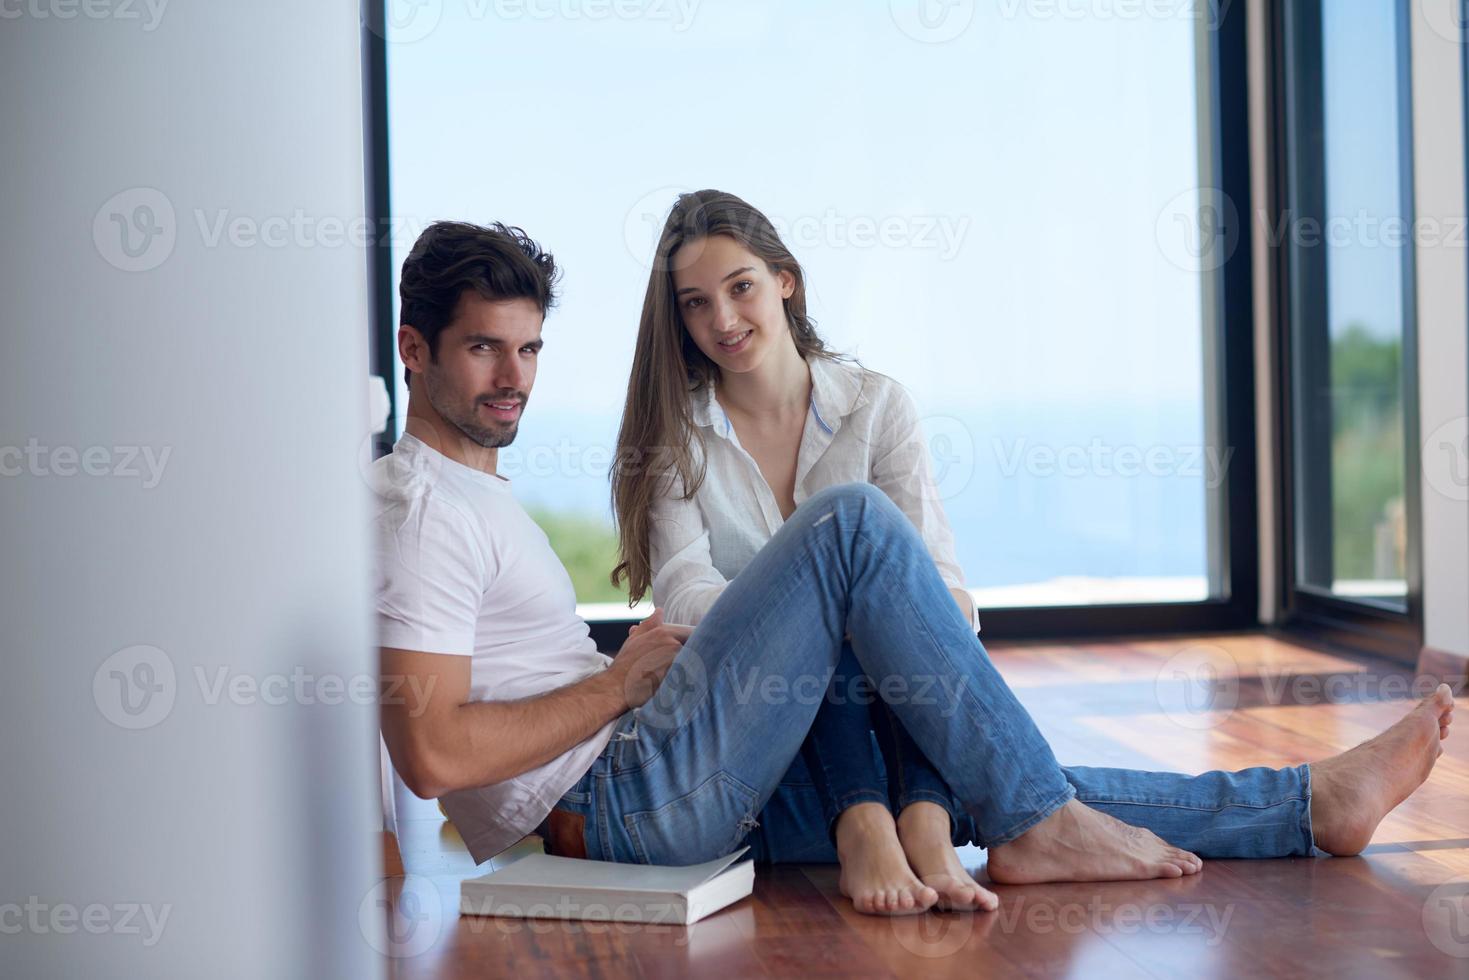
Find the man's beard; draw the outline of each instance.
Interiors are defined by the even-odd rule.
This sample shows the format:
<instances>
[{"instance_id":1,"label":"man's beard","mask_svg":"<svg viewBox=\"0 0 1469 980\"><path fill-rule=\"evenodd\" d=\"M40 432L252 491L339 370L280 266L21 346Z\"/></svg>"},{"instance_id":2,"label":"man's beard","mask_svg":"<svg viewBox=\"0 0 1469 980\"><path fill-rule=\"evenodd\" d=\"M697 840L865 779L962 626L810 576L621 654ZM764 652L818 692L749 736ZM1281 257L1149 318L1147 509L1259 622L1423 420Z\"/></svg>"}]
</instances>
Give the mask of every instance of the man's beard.
<instances>
[{"instance_id":1,"label":"man's beard","mask_svg":"<svg viewBox=\"0 0 1469 980\"><path fill-rule=\"evenodd\" d=\"M476 414L477 406L483 403L498 400L515 400L520 404L522 414L529 396L522 392L504 392L478 397L473 402L467 413L456 408L457 401L433 381L429 381L427 387L430 404L441 418L457 429L468 439L482 448L497 449L510 445L517 435L519 420L501 425L485 425L478 420Z\"/></svg>"}]
</instances>

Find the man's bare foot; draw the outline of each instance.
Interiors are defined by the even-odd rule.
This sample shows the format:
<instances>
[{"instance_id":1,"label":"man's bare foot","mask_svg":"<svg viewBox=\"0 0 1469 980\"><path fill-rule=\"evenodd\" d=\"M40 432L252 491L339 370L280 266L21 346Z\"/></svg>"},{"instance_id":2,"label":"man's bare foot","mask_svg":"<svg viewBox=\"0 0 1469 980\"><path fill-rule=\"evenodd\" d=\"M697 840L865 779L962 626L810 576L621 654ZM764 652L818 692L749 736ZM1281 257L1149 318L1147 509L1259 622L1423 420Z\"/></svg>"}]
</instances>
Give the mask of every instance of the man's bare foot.
<instances>
[{"instance_id":1,"label":"man's bare foot","mask_svg":"<svg viewBox=\"0 0 1469 980\"><path fill-rule=\"evenodd\" d=\"M979 884L965 869L959 859L951 837L951 822L947 811L935 803L920 800L905 807L897 818L897 834L908 864L919 880L937 893L937 908L955 911L992 911L998 907L999 901L996 895Z\"/></svg>"},{"instance_id":2,"label":"man's bare foot","mask_svg":"<svg viewBox=\"0 0 1469 980\"><path fill-rule=\"evenodd\" d=\"M868 914L891 915L918 914L930 908L938 899L937 892L920 882L909 866L898 838L893 818L886 806L876 803L859 803L843 812L836 824L836 845L841 868L839 886L842 893L850 898L857 911Z\"/></svg>"},{"instance_id":3,"label":"man's bare foot","mask_svg":"<svg viewBox=\"0 0 1469 980\"><path fill-rule=\"evenodd\" d=\"M1448 737L1454 706L1451 688L1444 683L1389 729L1347 752L1310 765L1312 790L1311 813L1313 832L1317 846L1332 854L1342 856L1359 854L1369 843L1380 821L1425 781L1442 751L1441 741Z\"/></svg>"},{"instance_id":4,"label":"man's bare foot","mask_svg":"<svg viewBox=\"0 0 1469 980\"><path fill-rule=\"evenodd\" d=\"M1132 826L1072 799L1018 839L989 849L987 868L991 880L1005 884L1131 880L1178 877L1199 872L1203 862L1192 853L1173 847L1149 831Z\"/></svg>"}]
</instances>

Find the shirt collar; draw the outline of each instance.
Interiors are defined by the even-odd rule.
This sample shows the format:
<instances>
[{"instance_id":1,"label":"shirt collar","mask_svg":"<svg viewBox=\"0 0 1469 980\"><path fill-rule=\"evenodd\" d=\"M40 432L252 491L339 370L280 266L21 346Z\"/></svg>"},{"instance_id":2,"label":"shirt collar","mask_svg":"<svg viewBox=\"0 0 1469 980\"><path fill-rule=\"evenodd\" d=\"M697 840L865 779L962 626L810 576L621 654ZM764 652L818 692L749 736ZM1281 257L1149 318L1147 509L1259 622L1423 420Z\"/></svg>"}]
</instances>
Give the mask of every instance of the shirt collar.
<instances>
[{"instance_id":1,"label":"shirt collar","mask_svg":"<svg viewBox=\"0 0 1469 980\"><path fill-rule=\"evenodd\" d=\"M851 362L833 360L821 357L810 357L808 361L812 381L811 408L818 424L829 436L839 429L844 419L866 402L861 369ZM691 417L696 426L712 428L719 434L728 437L733 426L715 397L715 386L712 382L691 391Z\"/></svg>"}]
</instances>

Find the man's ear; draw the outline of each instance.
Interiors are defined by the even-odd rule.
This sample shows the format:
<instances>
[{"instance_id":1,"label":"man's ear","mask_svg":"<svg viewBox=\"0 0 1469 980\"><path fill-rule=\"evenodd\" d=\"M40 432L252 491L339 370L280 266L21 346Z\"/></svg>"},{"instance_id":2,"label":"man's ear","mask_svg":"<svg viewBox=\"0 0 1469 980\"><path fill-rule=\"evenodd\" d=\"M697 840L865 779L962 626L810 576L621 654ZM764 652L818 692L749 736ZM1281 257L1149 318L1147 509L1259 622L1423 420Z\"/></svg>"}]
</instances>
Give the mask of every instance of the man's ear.
<instances>
[{"instance_id":1,"label":"man's ear","mask_svg":"<svg viewBox=\"0 0 1469 980\"><path fill-rule=\"evenodd\" d=\"M420 373L424 372L432 356L428 343L421 333L413 325L401 324L397 338L400 358L405 367L412 371Z\"/></svg>"}]
</instances>

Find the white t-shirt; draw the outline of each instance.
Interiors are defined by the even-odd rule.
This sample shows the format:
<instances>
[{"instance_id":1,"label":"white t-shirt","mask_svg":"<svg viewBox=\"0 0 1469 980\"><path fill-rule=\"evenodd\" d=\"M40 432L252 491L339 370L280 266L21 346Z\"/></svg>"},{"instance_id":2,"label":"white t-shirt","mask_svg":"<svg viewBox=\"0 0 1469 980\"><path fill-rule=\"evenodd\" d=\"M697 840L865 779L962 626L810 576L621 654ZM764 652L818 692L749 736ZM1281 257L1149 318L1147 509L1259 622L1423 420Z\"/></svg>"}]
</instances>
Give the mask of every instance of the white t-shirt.
<instances>
[{"instance_id":1,"label":"white t-shirt","mask_svg":"<svg viewBox=\"0 0 1469 980\"><path fill-rule=\"evenodd\" d=\"M812 357L808 361L812 385L811 402L798 452L793 500L798 505L825 488L848 483L869 483L878 487L900 508L918 530L946 587L964 590L964 574L956 557L955 542L933 473L918 411L911 395L896 381L851 362ZM691 417L703 434L703 452L694 441L696 464L702 457L706 477L692 499L684 500L682 483L675 476L671 493L656 498L649 514L653 603L663 608L667 621L698 624L731 580L742 571L784 523L774 495L752 456L743 448L711 385L692 393ZM977 631L980 622L971 598L969 619Z\"/></svg>"},{"instance_id":2,"label":"white t-shirt","mask_svg":"<svg viewBox=\"0 0 1469 980\"><path fill-rule=\"evenodd\" d=\"M576 614L573 584L543 533L512 495L510 482L450 460L412 435L404 434L392 453L375 462L370 476L379 499L376 512L377 624L381 646L428 653L472 656L470 701L521 700L572 684L606 668L611 659L597 651L585 622ZM588 769L609 739L615 722L551 762L515 778L494 785L449 793L441 800L476 862L484 861L529 834Z\"/></svg>"}]
</instances>

